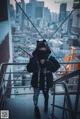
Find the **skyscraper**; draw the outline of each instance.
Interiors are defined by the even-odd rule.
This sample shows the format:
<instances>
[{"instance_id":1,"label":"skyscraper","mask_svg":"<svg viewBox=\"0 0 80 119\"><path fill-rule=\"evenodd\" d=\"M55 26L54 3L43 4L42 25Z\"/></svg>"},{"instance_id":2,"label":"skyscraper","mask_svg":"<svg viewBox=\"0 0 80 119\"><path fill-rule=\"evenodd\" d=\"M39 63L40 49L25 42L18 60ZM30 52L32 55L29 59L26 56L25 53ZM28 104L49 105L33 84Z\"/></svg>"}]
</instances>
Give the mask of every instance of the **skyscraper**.
<instances>
[{"instance_id":1,"label":"skyscraper","mask_svg":"<svg viewBox=\"0 0 80 119\"><path fill-rule=\"evenodd\" d=\"M44 2L42 1L30 0L30 3L26 4L26 12L27 14L36 25L36 22L38 26L40 22L43 17L43 12Z\"/></svg>"},{"instance_id":2,"label":"skyscraper","mask_svg":"<svg viewBox=\"0 0 80 119\"><path fill-rule=\"evenodd\" d=\"M21 29L23 32L24 24L25 16L23 12L21 12ZM24 11L25 12L26 11L25 6L25 1L23 0L21 0L22 8Z\"/></svg>"},{"instance_id":3,"label":"skyscraper","mask_svg":"<svg viewBox=\"0 0 80 119\"><path fill-rule=\"evenodd\" d=\"M29 0L30 3L37 1L35 0Z\"/></svg>"},{"instance_id":4,"label":"skyscraper","mask_svg":"<svg viewBox=\"0 0 80 119\"><path fill-rule=\"evenodd\" d=\"M72 34L71 33L72 25L72 15L68 18L67 31L68 35ZM67 17L70 13L70 11L67 11Z\"/></svg>"},{"instance_id":5,"label":"skyscraper","mask_svg":"<svg viewBox=\"0 0 80 119\"><path fill-rule=\"evenodd\" d=\"M19 7L20 6L22 7L22 6L21 2L18 2L19 6L17 4L16 5L16 24L17 22L20 26L21 22L21 14L22 12Z\"/></svg>"},{"instance_id":6,"label":"skyscraper","mask_svg":"<svg viewBox=\"0 0 80 119\"><path fill-rule=\"evenodd\" d=\"M47 26L51 21L51 14L49 9L47 8L49 7L44 7L44 11L43 16L44 24L43 25Z\"/></svg>"},{"instance_id":7,"label":"skyscraper","mask_svg":"<svg viewBox=\"0 0 80 119\"><path fill-rule=\"evenodd\" d=\"M60 22L64 20L66 16L66 13L67 3L63 3L60 5L60 9L59 20Z\"/></svg>"},{"instance_id":8,"label":"skyscraper","mask_svg":"<svg viewBox=\"0 0 80 119\"><path fill-rule=\"evenodd\" d=\"M78 36L78 39L77 39L79 43L76 45L79 45L80 47L80 0L74 0L73 7L74 9L73 16L72 29L72 33L73 33Z\"/></svg>"}]
</instances>

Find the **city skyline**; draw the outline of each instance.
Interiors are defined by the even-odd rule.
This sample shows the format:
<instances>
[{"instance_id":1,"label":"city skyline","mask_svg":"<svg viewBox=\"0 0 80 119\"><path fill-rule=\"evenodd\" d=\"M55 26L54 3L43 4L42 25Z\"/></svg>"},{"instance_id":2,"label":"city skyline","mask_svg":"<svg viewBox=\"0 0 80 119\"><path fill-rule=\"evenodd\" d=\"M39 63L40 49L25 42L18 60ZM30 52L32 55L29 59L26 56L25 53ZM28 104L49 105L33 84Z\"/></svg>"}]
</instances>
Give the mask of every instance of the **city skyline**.
<instances>
[{"instance_id":1,"label":"city skyline","mask_svg":"<svg viewBox=\"0 0 80 119\"><path fill-rule=\"evenodd\" d=\"M49 8L51 12L59 13L60 5L61 2L63 1L64 4L64 2L67 3L67 10L70 11L72 10L73 4L73 0L64 0L65 1L62 0L57 0L57 2L54 1L56 0L36 0L39 1L44 1L44 6ZM11 2L15 8L15 4L14 0L11 0ZM23 0L27 3L30 1L28 0ZM16 0L19 2L21 0ZM60 1L60 3L58 2Z\"/></svg>"}]
</instances>

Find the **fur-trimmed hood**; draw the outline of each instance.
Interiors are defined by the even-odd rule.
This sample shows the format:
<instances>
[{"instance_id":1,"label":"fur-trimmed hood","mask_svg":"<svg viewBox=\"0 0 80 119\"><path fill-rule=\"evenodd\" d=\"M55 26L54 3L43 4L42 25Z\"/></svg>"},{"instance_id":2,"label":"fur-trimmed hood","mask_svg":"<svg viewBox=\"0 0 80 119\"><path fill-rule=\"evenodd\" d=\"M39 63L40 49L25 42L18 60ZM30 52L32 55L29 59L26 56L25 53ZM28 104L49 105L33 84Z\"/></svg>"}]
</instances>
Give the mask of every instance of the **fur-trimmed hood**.
<instances>
[{"instance_id":1,"label":"fur-trimmed hood","mask_svg":"<svg viewBox=\"0 0 80 119\"><path fill-rule=\"evenodd\" d=\"M36 57L40 56L41 57L45 57L43 58L47 57L46 58L50 55L51 51L46 41L44 40L42 41L37 41L37 45L35 50L33 51L32 55ZM40 48L41 48L44 47L47 49L45 53L42 52L44 51L40 52L39 49ZM43 55L45 56L42 56Z\"/></svg>"}]
</instances>

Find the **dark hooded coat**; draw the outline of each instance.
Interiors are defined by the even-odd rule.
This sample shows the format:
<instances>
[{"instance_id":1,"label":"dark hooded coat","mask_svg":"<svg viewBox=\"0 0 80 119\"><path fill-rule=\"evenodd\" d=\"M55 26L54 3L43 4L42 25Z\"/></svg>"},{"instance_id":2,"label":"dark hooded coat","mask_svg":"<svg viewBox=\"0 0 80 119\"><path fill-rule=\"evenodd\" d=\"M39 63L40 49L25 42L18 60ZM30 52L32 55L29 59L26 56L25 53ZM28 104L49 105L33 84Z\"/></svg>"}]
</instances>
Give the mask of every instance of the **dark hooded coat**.
<instances>
[{"instance_id":1,"label":"dark hooded coat","mask_svg":"<svg viewBox=\"0 0 80 119\"><path fill-rule=\"evenodd\" d=\"M39 89L44 90L45 86L45 80L46 82L46 88L48 89L52 87L53 85L53 77L52 73L56 72L59 68L60 66L58 62L54 57L50 56L51 51L50 50L48 46L46 44L47 50L47 52L45 53L40 53L38 49L39 48L43 46L45 46L43 42L42 41L38 41L39 43L42 42L42 44L38 44L37 42L37 47L35 51L33 52L33 56L34 57L30 58L29 64L28 62L27 68L28 72L33 73L32 77L31 84L33 88L41 88ZM40 64L39 59L45 59L45 63L43 64L44 65Z\"/></svg>"}]
</instances>

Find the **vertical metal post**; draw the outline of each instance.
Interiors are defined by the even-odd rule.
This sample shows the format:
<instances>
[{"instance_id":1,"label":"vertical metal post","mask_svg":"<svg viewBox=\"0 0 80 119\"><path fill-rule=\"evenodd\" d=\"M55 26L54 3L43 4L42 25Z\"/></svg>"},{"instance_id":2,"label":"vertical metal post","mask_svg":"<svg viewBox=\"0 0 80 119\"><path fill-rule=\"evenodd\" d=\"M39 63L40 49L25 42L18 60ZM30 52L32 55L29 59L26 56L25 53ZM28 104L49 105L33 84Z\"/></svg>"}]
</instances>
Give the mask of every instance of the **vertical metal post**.
<instances>
[{"instance_id":1,"label":"vertical metal post","mask_svg":"<svg viewBox=\"0 0 80 119\"><path fill-rule=\"evenodd\" d=\"M66 95L64 95L64 97L63 108L65 108L65 107ZM64 119L64 115L66 110L63 109L62 115L62 119Z\"/></svg>"},{"instance_id":2,"label":"vertical metal post","mask_svg":"<svg viewBox=\"0 0 80 119\"><path fill-rule=\"evenodd\" d=\"M77 119L77 114L78 108L79 98L79 94L80 86L79 88L80 84L80 73L79 76L77 87L77 92L75 102L75 106L74 113L75 119Z\"/></svg>"},{"instance_id":3,"label":"vertical metal post","mask_svg":"<svg viewBox=\"0 0 80 119\"><path fill-rule=\"evenodd\" d=\"M68 113L70 112L65 110L65 113L63 114L65 114L63 119L68 119ZM65 96L65 106L66 106L66 94ZM65 107L64 107L64 108L65 108Z\"/></svg>"},{"instance_id":4,"label":"vertical metal post","mask_svg":"<svg viewBox=\"0 0 80 119\"><path fill-rule=\"evenodd\" d=\"M51 119L54 119L54 110L55 98L55 85L54 83L53 95L53 99L52 108Z\"/></svg>"},{"instance_id":5,"label":"vertical metal post","mask_svg":"<svg viewBox=\"0 0 80 119\"><path fill-rule=\"evenodd\" d=\"M68 95L68 90L65 83L63 81L63 85L66 93L67 103L67 104L70 110L71 109L72 111L72 105L69 94ZM69 118L71 119L75 119L74 116L73 112L69 112Z\"/></svg>"}]
</instances>

